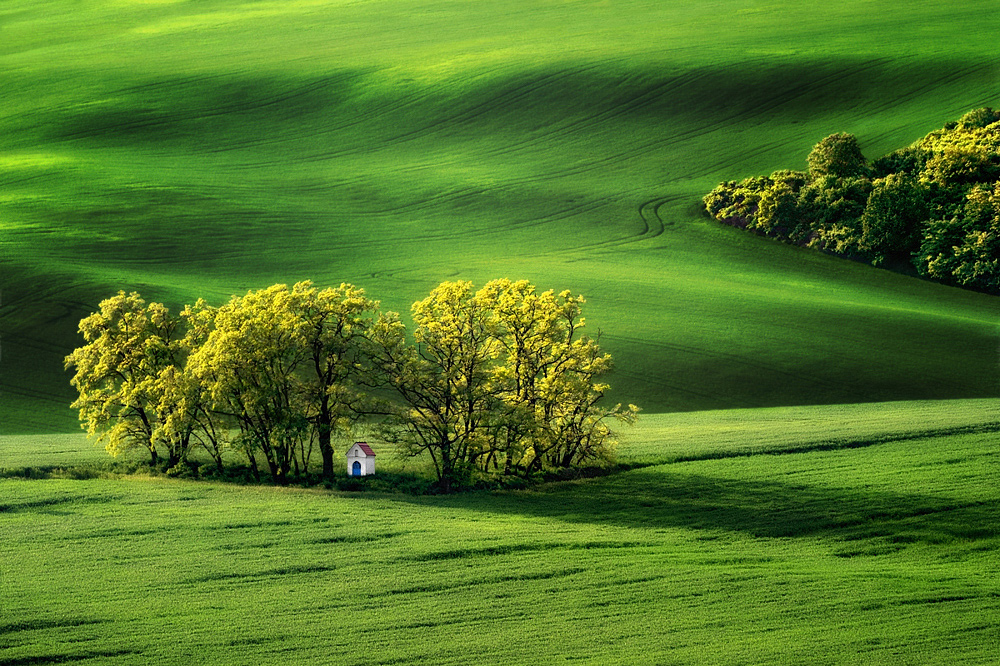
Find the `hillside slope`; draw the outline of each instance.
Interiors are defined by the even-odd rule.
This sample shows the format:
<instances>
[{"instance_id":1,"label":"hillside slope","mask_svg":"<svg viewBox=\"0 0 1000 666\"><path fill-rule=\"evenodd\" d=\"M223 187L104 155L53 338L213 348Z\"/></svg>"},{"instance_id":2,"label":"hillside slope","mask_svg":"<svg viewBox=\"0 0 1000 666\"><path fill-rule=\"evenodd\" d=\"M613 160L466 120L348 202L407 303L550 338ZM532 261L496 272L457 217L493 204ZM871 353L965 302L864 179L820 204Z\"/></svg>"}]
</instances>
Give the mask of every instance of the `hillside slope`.
<instances>
[{"instance_id":1,"label":"hillside slope","mask_svg":"<svg viewBox=\"0 0 1000 666\"><path fill-rule=\"evenodd\" d=\"M0 110L0 335L0 433L73 429L72 394L60 360L77 342L75 323L121 287L178 305L201 296L216 300L278 281L355 282L392 309L403 310L443 279L529 278L541 287L569 288L588 297L588 322L617 360L616 396L652 411L998 395L998 299L935 285L752 238L719 227L698 214L699 197L719 181L797 164L819 138L837 130L855 133L869 155L885 154L974 107L999 103L994 41L980 26L998 12L994 2L916 3L889 9L851 0L820 8L640 1L617 3L371 1L141 3L95 0L78 3L13 1L4 4L0 76L6 95Z\"/></svg>"}]
</instances>

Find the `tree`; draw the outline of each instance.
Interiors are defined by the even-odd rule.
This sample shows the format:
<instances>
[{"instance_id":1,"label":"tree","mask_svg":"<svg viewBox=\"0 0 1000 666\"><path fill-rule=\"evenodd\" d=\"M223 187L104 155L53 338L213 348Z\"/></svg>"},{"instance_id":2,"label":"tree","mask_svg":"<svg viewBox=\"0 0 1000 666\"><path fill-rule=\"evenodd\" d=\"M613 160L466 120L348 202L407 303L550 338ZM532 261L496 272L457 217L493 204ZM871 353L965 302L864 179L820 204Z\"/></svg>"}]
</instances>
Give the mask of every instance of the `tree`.
<instances>
[{"instance_id":1,"label":"tree","mask_svg":"<svg viewBox=\"0 0 1000 666\"><path fill-rule=\"evenodd\" d=\"M415 346L406 345L405 327L393 313L381 317L374 330L379 368L401 400L388 433L408 455L430 454L442 489L446 492L473 479L473 474L493 470L504 475L531 474L545 467L565 467L608 458L613 438L607 419L633 420L638 408L599 407L607 386L595 380L611 368L610 356L600 352L597 342L580 334L582 297L549 291L539 294L528 281L493 280L475 294L470 282L445 282L413 306Z\"/></svg>"},{"instance_id":2,"label":"tree","mask_svg":"<svg viewBox=\"0 0 1000 666\"><path fill-rule=\"evenodd\" d=\"M890 174L884 179L876 180L861 218L862 236L858 246L869 255L874 265L880 265L894 256L907 258L918 249L923 225L930 216L924 192L916 180L904 174Z\"/></svg>"},{"instance_id":3,"label":"tree","mask_svg":"<svg viewBox=\"0 0 1000 666\"><path fill-rule=\"evenodd\" d=\"M65 367L77 369L71 381L80 394L71 406L79 411L82 426L113 455L138 447L148 450L152 466L159 462L160 449L165 449L170 467L187 456L188 438L182 433L163 429L163 421L178 408L172 392L164 390L162 378L174 374L181 363L182 350L177 338L179 322L161 303L146 303L137 292L119 291L118 295L100 302L98 311L80 321L79 330L87 344L76 349L65 358Z\"/></svg>"},{"instance_id":4,"label":"tree","mask_svg":"<svg viewBox=\"0 0 1000 666\"><path fill-rule=\"evenodd\" d=\"M330 434L339 427L347 428L349 417L361 415L366 410L367 394L358 384L365 380L359 375L363 372L369 332L379 303L365 297L364 290L344 282L338 287L319 290L310 281L294 284L289 305L295 318L297 340L307 352L303 372L303 388L309 417L315 429L323 463L323 475L327 480L334 477L334 452Z\"/></svg>"},{"instance_id":5,"label":"tree","mask_svg":"<svg viewBox=\"0 0 1000 666\"><path fill-rule=\"evenodd\" d=\"M921 273L950 283L994 293L1000 293L1000 182L991 186L983 185L973 188L969 193L960 214L948 220L937 220L928 225L917 258L917 267Z\"/></svg>"},{"instance_id":6,"label":"tree","mask_svg":"<svg viewBox=\"0 0 1000 666\"><path fill-rule=\"evenodd\" d=\"M185 362L184 368L160 375L165 395L173 395L172 401L178 407L170 412L162 425L164 432L189 438L193 444L201 446L212 459L217 473L221 474L224 470L223 453L231 447L230 434L232 423L225 415L212 409L211 394L205 385L194 372L190 362ZM216 308L210 306L201 298L193 305L186 305L180 316L187 326L180 344L187 359L205 343L214 324Z\"/></svg>"},{"instance_id":7,"label":"tree","mask_svg":"<svg viewBox=\"0 0 1000 666\"><path fill-rule=\"evenodd\" d=\"M702 199L709 213L718 220L737 228L754 229L756 225L756 217L760 200L763 193L774 184L768 177L753 177L738 181L729 181L721 183Z\"/></svg>"},{"instance_id":8,"label":"tree","mask_svg":"<svg viewBox=\"0 0 1000 666\"><path fill-rule=\"evenodd\" d=\"M801 237L793 237L793 241L806 243L812 247L839 254L858 255L860 239L862 234L860 219L864 211L872 185L868 178L840 178L829 175L815 179L801 190L797 209L803 220L800 229Z\"/></svg>"},{"instance_id":9,"label":"tree","mask_svg":"<svg viewBox=\"0 0 1000 666\"><path fill-rule=\"evenodd\" d=\"M803 235L802 224L803 218L798 206L798 200L801 189L807 184L806 173L786 170L773 173L770 178L772 185L762 192L759 201L755 229L765 235L782 238L798 237Z\"/></svg>"},{"instance_id":10,"label":"tree","mask_svg":"<svg viewBox=\"0 0 1000 666\"><path fill-rule=\"evenodd\" d=\"M496 420L490 459L504 458L504 474L511 474L520 468L527 476L546 465L561 468L608 459L613 435L605 422L608 417L619 417L624 421L634 420L636 407L603 409L599 405L608 386L596 380L611 369L611 356L601 352L596 340L578 334L585 324L581 314L584 299L566 290L557 295L551 290L538 294L534 286L525 280L513 282L504 279L491 281L478 293L482 306L491 310L496 321L494 329L502 350L494 370L494 382L501 390L503 405Z\"/></svg>"},{"instance_id":11,"label":"tree","mask_svg":"<svg viewBox=\"0 0 1000 666\"><path fill-rule=\"evenodd\" d=\"M875 159L871 163L872 178L883 178L891 174L905 174L915 178L923 168L929 156L925 150L913 146L900 149L889 154Z\"/></svg>"},{"instance_id":12,"label":"tree","mask_svg":"<svg viewBox=\"0 0 1000 666\"><path fill-rule=\"evenodd\" d=\"M995 110L989 107L984 107L967 112L961 117L957 124L958 128L963 129L973 129L984 128L993 123L1000 121L1000 110Z\"/></svg>"},{"instance_id":13,"label":"tree","mask_svg":"<svg viewBox=\"0 0 1000 666\"><path fill-rule=\"evenodd\" d=\"M293 466L298 464L296 457L309 433L302 387L297 372L306 356L292 304L292 297L286 285L275 285L258 291L250 291L243 297L234 297L214 312L211 329L200 346L190 356L191 371L204 388L212 403L212 408L232 418L240 430L239 443L257 474L256 452L263 453L274 483L286 484Z\"/></svg>"},{"instance_id":14,"label":"tree","mask_svg":"<svg viewBox=\"0 0 1000 666\"><path fill-rule=\"evenodd\" d=\"M853 134L845 133L836 133L825 138L815 145L807 158L810 175L814 178L825 176L831 176L842 178L866 176L868 171L866 160L861 151L856 138Z\"/></svg>"},{"instance_id":15,"label":"tree","mask_svg":"<svg viewBox=\"0 0 1000 666\"><path fill-rule=\"evenodd\" d=\"M384 432L385 438L394 440L403 452L410 455L430 454L441 490L448 492L471 478L473 465L486 450L485 427L495 410L498 392L491 380L491 366L497 352L492 317L473 294L471 282L443 282L425 299L412 305L414 346L407 346L405 328L394 313L383 314L373 331L376 363L387 383L403 402L394 412L393 428Z\"/></svg>"}]
</instances>

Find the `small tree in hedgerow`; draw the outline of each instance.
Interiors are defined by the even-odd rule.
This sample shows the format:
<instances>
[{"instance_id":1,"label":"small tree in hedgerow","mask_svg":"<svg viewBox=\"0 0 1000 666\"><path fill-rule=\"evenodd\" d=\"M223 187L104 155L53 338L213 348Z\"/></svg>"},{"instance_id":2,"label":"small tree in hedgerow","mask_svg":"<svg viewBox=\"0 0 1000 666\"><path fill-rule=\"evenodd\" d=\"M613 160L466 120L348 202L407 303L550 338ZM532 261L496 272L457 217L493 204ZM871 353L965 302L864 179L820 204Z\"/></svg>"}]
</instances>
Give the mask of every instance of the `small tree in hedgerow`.
<instances>
[{"instance_id":1,"label":"small tree in hedgerow","mask_svg":"<svg viewBox=\"0 0 1000 666\"><path fill-rule=\"evenodd\" d=\"M825 138L815 145L807 158L810 177L817 178L823 176L832 176L838 178L842 178L866 176L868 172L867 162L860 149L857 139L853 134L845 133L836 133Z\"/></svg>"},{"instance_id":2,"label":"small tree in hedgerow","mask_svg":"<svg viewBox=\"0 0 1000 666\"><path fill-rule=\"evenodd\" d=\"M873 264L877 266L894 257L908 260L919 247L923 225L928 220L929 212L925 195L918 182L905 174L890 174L883 179L876 180L861 218L862 234L859 247L871 258Z\"/></svg>"},{"instance_id":3,"label":"small tree in hedgerow","mask_svg":"<svg viewBox=\"0 0 1000 666\"><path fill-rule=\"evenodd\" d=\"M521 473L527 476L544 468L566 468L608 460L612 457L614 438L608 420L633 422L639 408L600 405L609 386L598 379L612 369L611 355L602 352L596 340L580 333L585 323L581 315L586 300L567 291L556 294L551 290L540 293L526 280L514 282L504 279L491 281L478 294L484 306L492 311L496 323L495 331L501 350L494 369L494 382L501 390L501 404L493 435L489 461L503 460L504 474Z\"/></svg>"},{"instance_id":4,"label":"small tree in hedgerow","mask_svg":"<svg viewBox=\"0 0 1000 666\"><path fill-rule=\"evenodd\" d=\"M309 431L298 378L294 375L306 353L297 342L294 318L290 306L290 297L286 285L275 285L266 289L251 291L242 297L234 297L215 311L211 329L204 341L192 354L189 361L192 371L211 398L213 409L226 415L240 429L238 444L250 461L255 474L258 470L257 455L262 454L268 466L273 481L278 484L287 483L301 445Z\"/></svg>"},{"instance_id":5,"label":"small tree in hedgerow","mask_svg":"<svg viewBox=\"0 0 1000 666\"><path fill-rule=\"evenodd\" d=\"M369 330L380 304L366 297L364 290L348 283L342 283L339 287L319 289L309 281L296 283L291 291L290 305L294 315L293 321L297 329L297 343L306 350L301 371L307 415L315 429L323 466L323 477L331 481L334 476L334 452L331 435L336 431L349 429L352 418L362 416L368 409L368 397L362 384L368 383L364 377Z\"/></svg>"}]
</instances>

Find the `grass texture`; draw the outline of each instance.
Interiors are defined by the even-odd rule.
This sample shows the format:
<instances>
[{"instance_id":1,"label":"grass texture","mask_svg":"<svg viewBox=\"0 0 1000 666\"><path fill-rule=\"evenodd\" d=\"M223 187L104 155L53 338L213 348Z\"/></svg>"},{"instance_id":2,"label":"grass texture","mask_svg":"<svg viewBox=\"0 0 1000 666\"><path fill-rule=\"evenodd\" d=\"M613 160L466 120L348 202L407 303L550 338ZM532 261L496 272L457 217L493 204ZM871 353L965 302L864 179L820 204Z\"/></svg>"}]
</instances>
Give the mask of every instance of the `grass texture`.
<instances>
[{"instance_id":1,"label":"grass texture","mask_svg":"<svg viewBox=\"0 0 1000 666\"><path fill-rule=\"evenodd\" d=\"M928 663L993 664L1000 634L1000 590L992 573L999 563L997 427L982 420L980 404L953 402L946 407L924 403L797 408L652 416L621 453L646 465L614 476L552 484L533 491L423 497L268 487L242 487L159 478L0 480L0 577L4 602L0 609L0 664L95 663L428 663L728 663L763 664ZM28 459L47 450L47 435L2 439ZM811 431L781 435L775 416L793 426L812 422ZM823 443L839 439L854 445L828 450Z\"/></svg>"},{"instance_id":2,"label":"grass texture","mask_svg":"<svg viewBox=\"0 0 1000 666\"><path fill-rule=\"evenodd\" d=\"M998 299L936 285L741 235L699 215L699 198L718 182L800 163L817 140L838 130L856 133L869 157L901 147L974 107L999 104L994 36L983 28L999 13L992 0L876 6L866 0L829 3L626 2L343 0L256 1L8 0L1 9L0 82L5 92L0 114L0 433L69 431L75 427L62 357L79 343L75 324L107 296L125 288L177 306L203 296L213 301L279 281L354 282L400 312L444 279L528 278L543 288L569 288L588 297L587 318L618 362L615 399L638 403L649 412L897 400L998 397Z\"/></svg>"}]
</instances>

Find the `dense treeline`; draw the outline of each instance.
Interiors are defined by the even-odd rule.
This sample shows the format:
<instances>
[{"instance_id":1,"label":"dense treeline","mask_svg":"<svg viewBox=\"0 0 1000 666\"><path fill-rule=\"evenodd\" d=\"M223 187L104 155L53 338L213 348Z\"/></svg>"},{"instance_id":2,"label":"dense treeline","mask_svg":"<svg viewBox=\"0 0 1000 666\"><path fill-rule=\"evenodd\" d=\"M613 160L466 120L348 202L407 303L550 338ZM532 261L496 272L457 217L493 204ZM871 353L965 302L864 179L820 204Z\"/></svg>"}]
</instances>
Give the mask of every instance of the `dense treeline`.
<instances>
[{"instance_id":1,"label":"dense treeline","mask_svg":"<svg viewBox=\"0 0 1000 666\"><path fill-rule=\"evenodd\" d=\"M1000 111L981 107L905 148L868 162L853 135L840 133L824 138L809 154L807 172L782 170L769 175L722 183L703 198L708 212L722 222L768 236L881 265L897 266L911 262L919 274L950 284L1000 294Z\"/></svg>"},{"instance_id":2,"label":"dense treeline","mask_svg":"<svg viewBox=\"0 0 1000 666\"><path fill-rule=\"evenodd\" d=\"M583 297L537 291L528 281L493 280L477 292L469 282L444 282L411 308L415 326L410 337L396 312L379 312L379 303L351 284L319 290L310 281L252 291L215 308L200 299L174 316L162 303L147 303L136 293L119 292L79 324L86 344L65 358L80 396L73 404L85 429L113 454L136 448L147 450L151 464L182 471L192 467L191 453L198 448L213 461L213 473L222 474L235 453L259 480L263 462L275 484L309 476L315 451L321 456L323 478L334 478L334 438L363 420L407 455L427 454L433 462L439 488L445 492L485 477L529 477L546 468L564 468L608 461L615 443L609 421L633 421L638 408L600 405L608 386L598 380L611 369L611 359L591 337L581 334Z\"/></svg>"}]
</instances>

